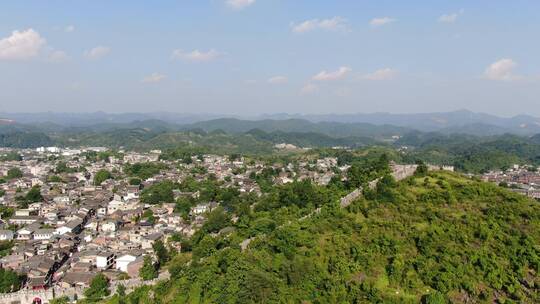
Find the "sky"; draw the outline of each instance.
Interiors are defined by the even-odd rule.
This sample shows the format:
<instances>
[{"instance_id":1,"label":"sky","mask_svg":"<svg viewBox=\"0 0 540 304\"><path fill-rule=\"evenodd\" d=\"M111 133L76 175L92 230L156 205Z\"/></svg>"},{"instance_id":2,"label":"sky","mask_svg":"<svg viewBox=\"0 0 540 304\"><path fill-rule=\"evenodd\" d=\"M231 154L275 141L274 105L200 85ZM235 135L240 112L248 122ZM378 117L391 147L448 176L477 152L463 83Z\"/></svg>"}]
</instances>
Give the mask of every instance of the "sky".
<instances>
[{"instance_id":1,"label":"sky","mask_svg":"<svg viewBox=\"0 0 540 304\"><path fill-rule=\"evenodd\" d=\"M385 0L159 0L153 1L67 0L18 0L0 2L0 112L163 112L249 115L267 113L303 113L307 114L383 112L406 113L449 111L465 109L505 116L521 114L540 115L540 1L506 0L389 1Z\"/></svg>"}]
</instances>

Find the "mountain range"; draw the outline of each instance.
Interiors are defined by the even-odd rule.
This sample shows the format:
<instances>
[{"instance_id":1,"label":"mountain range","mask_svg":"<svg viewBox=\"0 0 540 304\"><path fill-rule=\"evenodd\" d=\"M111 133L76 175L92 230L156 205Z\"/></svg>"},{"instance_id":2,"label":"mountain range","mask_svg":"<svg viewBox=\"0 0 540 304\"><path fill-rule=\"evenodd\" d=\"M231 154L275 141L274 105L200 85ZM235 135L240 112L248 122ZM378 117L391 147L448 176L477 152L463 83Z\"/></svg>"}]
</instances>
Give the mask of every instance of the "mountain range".
<instances>
[{"instance_id":1,"label":"mountain range","mask_svg":"<svg viewBox=\"0 0 540 304\"><path fill-rule=\"evenodd\" d=\"M520 115L512 117L501 117L489 114L472 112L467 110L460 111L408 114L375 113L327 114L322 115L294 114L265 114L257 116L243 116L212 114L191 114L158 112L152 113L107 113L103 112L87 113L0 113L0 121L2 125L21 124L38 126L46 130L60 131L66 127L72 128L95 129L124 128L138 124L149 124L170 130L202 129L208 131L220 129L231 133L246 132L252 129L260 129L267 132L277 131L292 132L316 132L326 134L330 136L364 136L374 134L384 136L391 134L399 135L410 130L415 130L423 132L437 132L445 134L453 134L458 133L482 136L497 135L507 133L522 135L532 135L540 133L540 118L527 115Z\"/></svg>"}]
</instances>

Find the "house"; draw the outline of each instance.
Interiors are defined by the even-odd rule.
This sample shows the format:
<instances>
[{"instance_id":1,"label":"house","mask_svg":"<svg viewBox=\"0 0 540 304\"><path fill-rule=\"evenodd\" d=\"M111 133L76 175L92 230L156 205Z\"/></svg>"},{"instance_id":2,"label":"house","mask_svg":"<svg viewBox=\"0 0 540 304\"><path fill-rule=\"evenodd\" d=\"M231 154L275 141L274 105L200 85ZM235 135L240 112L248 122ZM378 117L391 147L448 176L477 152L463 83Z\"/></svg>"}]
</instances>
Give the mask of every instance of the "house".
<instances>
[{"instance_id":1,"label":"house","mask_svg":"<svg viewBox=\"0 0 540 304\"><path fill-rule=\"evenodd\" d=\"M58 204L66 205L70 203L70 198L67 196L57 196L53 198L53 201Z\"/></svg>"},{"instance_id":2,"label":"house","mask_svg":"<svg viewBox=\"0 0 540 304\"><path fill-rule=\"evenodd\" d=\"M36 229L30 225L27 226L22 228L18 230L17 231L17 240L29 240L33 239L33 236L34 232Z\"/></svg>"},{"instance_id":3,"label":"house","mask_svg":"<svg viewBox=\"0 0 540 304\"><path fill-rule=\"evenodd\" d=\"M106 221L108 222L104 222L101 226L101 231L106 232L114 232L118 229L118 225L117 222L113 221Z\"/></svg>"},{"instance_id":4,"label":"house","mask_svg":"<svg viewBox=\"0 0 540 304\"><path fill-rule=\"evenodd\" d=\"M96 267L100 269L108 269L112 267L115 261L115 256L113 253L109 252L101 252L103 253L99 253L96 257Z\"/></svg>"},{"instance_id":5,"label":"house","mask_svg":"<svg viewBox=\"0 0 540 304\"><path fill-rule=\"evenodd\" d=\"M1 265L3 268L14 269L19 269L19 267L23 264L25 260L25 256L21 254L13 254L1 258L0 261Z\"/></svg>"},{"instance_id":6,"label":"house","mask_svg":"<svg viewBox=\"0 0 540 304\"><path fill-rule=\"evenodd\" d=\"M33 237L36 240L49 240L53 237L55 230L56 229L39 229L34 232Z\"/></svg>"},{"instance_id":7,"label":"house","mask_svg":"<svg viewBox=\"0 0 540 304\"><path fill-rule=\"evenodd\" d=\"M41 220L41 218L37 216L20 216L14 215L16 216L12 216L8 221L10 224L15 225L26 225L31 224L37 222Z\"/></svg>"},{"instance_id":8,"label":"house","mask_svg":"<svg viewBox=\"0 0 540 304\"><path fill-rule=\"evenodd\" d=\"M9 241L13 240L14 236L14 235L13 231L9 230L0 230L0 241Z\"/></svg>"},{"instance_id":9,"label":"house","mask_svg":"<svg viewBox=\"0 0 540 304\"><path fill-rule=\"evenodd\" d=\"M131 253L127 253L120 256L116 259L116 264L115 268L118 270L125 272L128 272L128 266L130 263L135 261L140 255L138 255Z\"/></svg>"},{"instance_id":10,"label":"house","mask_svg":"<svg viewBox=\"0 0 540 304\"><path fill-rule=\"evenodd\" d=\"M56 228L55 234L60 235L62 235L66 233L73 233L77 234L82 230L82 226L83 222L81 219L75 219L68 222L63 226Z\"/></svg>"},{"instance_id":11,"label":"house","mask_svg":"<svg viewBox=\"0 0 540 304\"><path fill-rule=\"evenodd\" d=\"M200 204L196 206L191 209L191 214L194 215L198 215L203 214L207 212L210 212L215 209L218 205L216 202L211 202L204 204Z\"/></svg>"},{"instance_id":12,"label":"house","mask_svg":"<svg viewBox=\"0 0 540 304\"><path fill-rule=\"evenodd\" d=\"M93 278L98 274L94 272L67 272L60 284L60 286L65 287L71 287L75 286L82 287L88 287Z\"/></svg>"},{"instance_id":13,"label":"house","mask_svg":"<svg viewBox=\"0 0 540 304\"><path fill-rule=\"evenodd\" d=\"M139 197L140 187L138 186L128 186L127 188L127 192L126 199L138 199Z\"/></svg>"},{"instance_id":14,"label":"house","mask_svg":"<svg viewBox=\"0 0 540 304\"><path fill-rule=\"evenodd\" d=\"M159 233L153 233L146 236L141 239L141 248L144 249L151 249L153 245L155 242L163 237L163 234L158 232Z\"/></svg>"}]
</instances>

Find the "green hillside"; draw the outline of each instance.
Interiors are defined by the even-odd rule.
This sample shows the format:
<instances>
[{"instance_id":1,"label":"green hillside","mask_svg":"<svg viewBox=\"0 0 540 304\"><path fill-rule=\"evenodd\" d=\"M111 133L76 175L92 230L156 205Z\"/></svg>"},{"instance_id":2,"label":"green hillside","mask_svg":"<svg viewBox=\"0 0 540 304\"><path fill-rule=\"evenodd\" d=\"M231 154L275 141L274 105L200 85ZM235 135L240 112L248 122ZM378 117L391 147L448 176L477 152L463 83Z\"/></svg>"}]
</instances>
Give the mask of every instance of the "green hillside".
<instances>
[{"instance_id":1,"label":"green hillside","mask_svg":"<svg viewBox=\"0 0 540 304\"><path fill-rule=\"evenodd\" d=\"M222 216L220 225L212 219L190 240L183 240L183 253L176 254L168 266L173 279L153 287L145 287L121 299L121 303L420 303L494 303L540 303L540 205L536 202L493 185L468 179L456 174L436 172L426 177L413 177L398 183L389 178L346 209L339 208L337 200L345 191L338 181L327 188L301 183L278 187L262 198L240 197L230 207L240 219L233 224L228 213ZM247 249L242 251L239 244L247 238L253 238ZM225 226L234 226L233 232L214 234ZM323 206L319 213L310 213L318 206ZM120 303L116 295L108 302Z\"/></svg>"}]
</instances>

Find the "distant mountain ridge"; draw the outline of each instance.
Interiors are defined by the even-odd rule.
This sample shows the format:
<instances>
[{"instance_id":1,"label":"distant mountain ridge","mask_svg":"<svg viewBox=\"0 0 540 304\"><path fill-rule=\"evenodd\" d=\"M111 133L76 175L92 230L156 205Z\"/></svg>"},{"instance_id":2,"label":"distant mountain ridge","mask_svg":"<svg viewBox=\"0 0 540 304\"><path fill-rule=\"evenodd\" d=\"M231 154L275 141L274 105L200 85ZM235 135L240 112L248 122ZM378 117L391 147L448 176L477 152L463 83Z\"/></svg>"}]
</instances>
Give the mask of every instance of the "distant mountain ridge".
<instances>
[{"instance_id":1,"label":"distant mountain ridge","mask_svg":"<svg viewBox=\"0 0 540 304\"><path fill-rule=\"evenodd\" d=\"M507 118L484 113L478 113L466 110L460 110L451 112L416 113L410 114L372 113L309 115L295 114L291 115L287 114L263 115L264 118L282 119L293 118L304 119L316 122L327 121L347 123L368 123L378 125L384 124L415 129L423 132L442 131L445 133L452 132L453 129L465 131L467 129L475 135L487 135L485 134L474 134L477 130L473 126L483 126L482 129L491 126L497 130L496 134L511 133L525 135L529 135L540 133L540 118L528 115L519 115Z\"/></svg>"},{"instance_id":2,"label":"distant mountain ridge","mask_svg":"<svg viewBox=\"0 0 540 304\"><path fill-rule=\"evenodd\" d=\"M303 119L296 119L274 120L269 119L261 120L243 120L232 118L224 118L214 120L199 122L183 126L183 129L201 129L207 132L218 130L222 130L228 133L244 133L254 129L258 129L267 132L274 132L278 131L285 132L308 133L318 133L334 137L347 137L351 136L381 138L387 138L392 136L405 134L412 131L412 129L387 125L378 125L366 123L351 123L329 122L313 122Z\"/></svg>"},{"instance_id":3,"label":"distant mountain ridge","mask_svg":"<svg viewBox=\"0 0 540 304\"><path fill-rule=\"evenodd\" d=\"M60 131L67 127L73 130L80 128L96 130L101 130L115 128L125 128L147 124L167 130L183 130L191 128L200 128L208 131L220 129L233 133L246 132L252 129L260 129L266 132L280 131L289 132L317 132L332 136L361 136L370 135L377 129L375 133L381 133L387 136L394 132L397 136L409 130L417 130L423 132L439 132L445 134L460 133L481 136L501 135L507 133L529 136L540 133L540 118L527 115L520 115L507 118L489 114L472 112L467 110L460 110L451 112L442 112L407 114L375 113L327 114L316 115L308 114L266 114L255 116L223 115L219 114L194 114L158 112L152 113L107 113L103 112L87 113L0 113L0 118L9 125L13 125L13 121L19 124L38 125L45 130Z\"/></svg>"}]
</instances>

